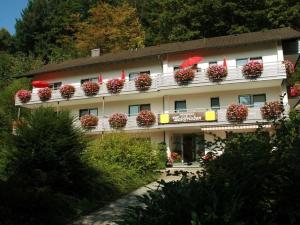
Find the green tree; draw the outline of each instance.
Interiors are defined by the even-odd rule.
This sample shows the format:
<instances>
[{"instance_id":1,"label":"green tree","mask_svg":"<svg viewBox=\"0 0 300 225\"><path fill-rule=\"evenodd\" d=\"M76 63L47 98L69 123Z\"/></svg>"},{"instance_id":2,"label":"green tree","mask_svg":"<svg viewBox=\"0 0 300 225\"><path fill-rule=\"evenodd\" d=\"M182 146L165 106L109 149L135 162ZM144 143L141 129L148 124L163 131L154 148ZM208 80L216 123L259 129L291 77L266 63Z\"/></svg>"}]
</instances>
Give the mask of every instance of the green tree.
<instances>
[{"instance_id":1,"label":"green tree","mask_svg":"<svg viewBox=\"0 0 300 225\"><path fill-rule=\"evenodd\" d=\"M13 47L14 42L13 44L13 39L9 32L4 28L0 29L0 52L3 51L7 52L11 52L12 51L14 46Z\"/></svg>"}]
</instances>

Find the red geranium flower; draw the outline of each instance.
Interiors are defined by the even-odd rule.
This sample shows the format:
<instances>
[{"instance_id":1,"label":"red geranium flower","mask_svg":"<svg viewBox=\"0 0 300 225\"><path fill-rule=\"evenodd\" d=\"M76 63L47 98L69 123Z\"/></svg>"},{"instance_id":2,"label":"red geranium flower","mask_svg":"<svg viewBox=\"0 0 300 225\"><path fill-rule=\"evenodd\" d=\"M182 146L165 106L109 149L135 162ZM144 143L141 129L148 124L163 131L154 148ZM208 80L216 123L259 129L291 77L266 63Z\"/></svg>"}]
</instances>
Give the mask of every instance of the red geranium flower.
<instances>
[{"instance_id":1,"label":"red geranium flower","mask_svg":"<svg viewBox=\"0 0 300 225\"><path fill-rule=\"evenodd\" d=\"M125 81L121 79L115 78L116 79L109 80L106 85L109 92L113 94L115 94L120 93L124 86Z\"/></svg>"},{"instance_id":2,"label":"red geranium flower","mask_svg":"<svg viewBox=\"0 0 300 225\"><path fill-rule=\"evenodd\" d=\"M71 85L63 85L59 90L62 97L62 98L69 99L72 97L73 97L73 96L75 92L75 87Z\"/></svg>"},{"instance_id":3,"label":"red geranium flower","mask_svg":"<svg viewBox=\"0 0 300 225\"><path fill-rule=\"evenodd\" d=\"M88 82L84 82L82 85L83 91L84 91L86 96L93 96L97 95L100 88L98 84L98 83L90 81L86 81Z\"/></svg>"},{"instance_id":4,"label":"red geranium flower","mask_svg":"<svg viewBox=\"0 0 300 225\"><path fill-rule=\"evenodd\" d=\"M263 119L268 120L268 121L277 119L281 116L283 112L283 108L282 104L278 101L272 101L274 102L265 103L265 105L260 108Z\"/></svg>"},{"instance_id":5,"label":"red geranium flower","mask_svg":"<svg viewBox=\"0 0 300 225\"><path fill-rule=\"evenodd\" d=\"M120 113L116 113L112 115L111 115L109 119L109 123L112 128L115 129L120 129L125 127L127 123L128 118L127 117L125 114Z\"/></svg>"},{"instance_id":6,"label":"red geranium flower","mask_svg":"<svg viewBox=\"0 0 300 225\"><path fill-rule=\"evenodd\" d=\"M19 99L22 103L26 103L30 101L31 97L31 91L25 90L19 90L16 94Z\"/></svg>"},{"instance_id":7,"label":"red geranium flower","mask_svg":"<svg viewBox=\"0 0 300 225\"><path fill-rule=\"evenodd\" d=\"M185 85L192 81L193 81L194 77L195 77L195 73L193 69L189 68L187 69L181 69L176 71L174 75L174 77L177 83L179 83L181 85Z\"/></svg>"},{"instance_id":8,"label":"red geranium flower","mask_svg":"<svg viewBox=\"0 0 300 225\"><path fill-rule=\"evenodd\" d=\"M207 73L206 73L210 80L214 82L218 82L223 80L227 75L228 74L227 69L227 68L222 65L212 65L207 69Z\"/></svg>"},{"instance_id":9,"label":"red geranium flower","mask_svg":"<svg viewBox=\"0 0 300 225\"><path fill-rule=\"evenodd\" d=\"M140 75L135 79L135 84L136 88L140 91L145 91L149 89L151 87L152 83L152 79L149 74L145 73Z\"/></svg>"},{"instance_id":10,"label":"red geranium flower","mask_svg":"<svg viewBox=\"0 0 300 225\"><path fill-rule=\"evenodd\" d=\"M38 95L41 101L47 101L51 98L52 94L52 90L48 87L44 88L38 90Z\"/></svg>"},{"instance_id":11,"label":"red geranium flower","mask_svg":"<svg viewBox=\"0 0 300 225\"><path fill-rule=\"evenodd\" d=\"M261 76L263 69L263 64L261 62L255 61L251 61L244 65L242 71L245 78L250 79L255 79Z\"/></svg>"},{"instance_id":12,"label":"red geranium flower","mask_svg":"<svg viewBox=\"0 0 300 225\"><path fill-rule=\"evenodd\" d=\"M240 105L235 104L231 104L227 109L227 114L226 112L227 120L230 122L238 122L238 123L242 122L247 119L248 113L248 108L247 106L242 104Z\"/></svg>"},{"instance_id":13,"label":"red geranium flower","mask_svg":"<svg viewBox=\"0 0 300 225\"><path fill-rule=\"evenodd\" d=\"M147 127L151 126L155 123L156 119L156 117L154 113L148 110L144 110L140 112L136 118L136 119L138 126L143 127Z\"/></svg>"},{"instance_id":14,"label":"red geranium flower","mask_svg":"<svg viewBox=\"0 0 300 225\"><path fill-rule=\"evenodd\" d=\"M91 129L97 126L98 124L98 117L94 115L90 114L89 114L82 116L80 119L81 124L83 128L87 129Z\"/></svg>"}]
</instances>

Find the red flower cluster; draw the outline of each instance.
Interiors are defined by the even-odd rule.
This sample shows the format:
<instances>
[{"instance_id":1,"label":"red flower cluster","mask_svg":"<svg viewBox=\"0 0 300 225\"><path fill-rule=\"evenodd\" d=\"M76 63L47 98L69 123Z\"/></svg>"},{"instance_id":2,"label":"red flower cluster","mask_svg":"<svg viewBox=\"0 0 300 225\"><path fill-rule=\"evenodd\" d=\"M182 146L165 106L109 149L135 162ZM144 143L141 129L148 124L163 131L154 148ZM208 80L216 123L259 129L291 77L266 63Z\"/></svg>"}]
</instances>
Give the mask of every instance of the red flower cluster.
<instances>
[{"instance_id":1,"label":"red flower cluster","mask_svg":"<svg viewBox=\"0 0 300 225\"><path fill-rule=\"evenodd\" d=\"M82 116L80 119L81 124L83 128L88 129L90 129L96 127L98 124L98 117L94 115L90 114L89 114Z\"/></svg>"},{"instance_id":2,"label":"red flower cluster","mask_svg":"<svg viewBox=\"0 0 300 225\"><path fill-rule=\"evenodd\" d=\"M51 98L52 94L52 90L48 87L43 88L38 90L38 95L41 101L47 101Z\"/></svg>"},{"instance_id":3,"label":"red flower cluster","mask_svg":"<svg viewBox=\"0 0 300 225\"><path fill-rule=\"evenodd\" d=\"M265 105L260 108L263 119L268 120L268 121L277 119L281 116L283 111L283 107L281 103L278 101L272 101L274 102L265 103Z\"/></svg>"},{"instance_id":4,"label":"red flower cluster","mask_svg":"<svg viewBox=\"0 0 300 225\"><path fill-rule=\"evenodd\" d=\"M210 80L214 82L219 82L223 80L227 75L228 73L227 68L222 65L212 65L208 68L206 73Z\"/></svg>"},{"instance_id":5,"label":"red flower cluster","mask_svg":"<svg viewBox=\"0 0 300 225\"><path fill-rule=\"evenodd\" d=\"M16 94L19 99L22 103L26 103L30 101L31 97L31 91L25 90L19 90Z\"/></svg>"},{"instance_id":6,"label":"red flower cluster","mask_svg":"<svg viewBox=\"0 0 300 225\"><path fill-rule=\"evenodd\" d=\"M63 85L59 90L62 97L62 98L69 99L72 97L73 97L73 96L75 92L75 87L71 85Z\"/></svg>"},{"instance_id":7,"label":"red flower cluster","mask_svg":"<svg viewBox=\"0 0 300 225\"><path fill-rule=\"evenodd\" d=\"M97 95L100 87L99 87L98 83L90 81L87 81L82 84L82 88L85 93L86 96L93 96Z\"/></svg>"},{"instance_id":8,"label":"red flower cluster","mask_svg":"<svg viewBox=\"0 0 300 225\"><path fill-rule=\"evenodd\" d=\"M287 74L287 76L291 76L295 71L295 67L293 63L292 62L288 60L285 60L281 62L285 65L286 72Z\"/></svg>"},{"instance_id":9,"label":"red flower cluster","mask_svg":"<svg viewBox=\"0 0 300 225\"><path fill-rule=\"evenodd\" d=\"M181 155L179 153L175 152L171 152L171 157L173 161L178 161L176 162L181 161Z\"/></svg>"},{"instance_id":10,"label":"red flower cluster","mask_svg":"<svg viewBox=\"0 0 300 225\"><path fill-rule=\"evenodd\" d=\"M135 84L136 88L140 91L145 91L149 89L151 87L152 83L152 79L149 74L145 73L141 74L135 79Z\"/></svg>"},{"instance_id":11,"label":"red flower cluster","mask_svg":"<svg viewBox=\"0 0 300 225\"><path fill-rule=\"evenodd\" d=\"M242 104L240 105L235 104L231 104L227 109L227 114L226 112L227 120L230 122L242 122L247 119L248 113L248 108L247 106Z\"/></svg>"},{"instance_id":12,"label":"red flower cluster","mask_svg":"<svg viewBox=\"0 0 300 225\"><path fill-rule=\"evenodd\" d=\"M128 118L127 117L125 114L119 113L114 113L114 114L110 116L109 121L110 127L114 129L120 129L125 127L127 123Z\"/></svg>"},{"instance_id":13,"label":"red flower cluster","mask_svg":"<svg viewBox=\"0 0 300 225\"><path fill-rule=\"evenodd\" d=\"M154 113L148 110L144 110L140 112L136 118L136 119L138 126L143 127L147 127L151 126L155 123L156 119L156 117Z\"/></svg>"},{"instance_id":14,"label":"red flower cluster","mask_svg":"<svg viewBox=\"0 0 300 225\"><path fill-rule=\"evenodd\" d=\"M189 68L187 69L181 69L176 71L174 75L174 77L177 83L181 84L182 85L188 84L190 82L194 79L195 75L195 73L193 69Z\"/></svg>"},{"instance_id":15,"label":"red flower cluster","mask_svg":"<svg viewBox=\"0 0 300 225\"><path fill-rule=\"evenodd\" d=\"M261 62L255 61L251 61L249 62L243 66L242 72L245 78L250 79L255 79L261 76L263 69L263 64Z\"/></svg>"},{"instance_id":16,"label":"red flower cluster","mask_svg":"<svg viewBox=\"0 0 300 225\"><path fill-rule=\"evenodd\" d=\"M109 80L106 85L109 92L113 94L115 94L120 93L124 86L125 81L117 78L111 80Z\"/></svg>"}]
</instances>

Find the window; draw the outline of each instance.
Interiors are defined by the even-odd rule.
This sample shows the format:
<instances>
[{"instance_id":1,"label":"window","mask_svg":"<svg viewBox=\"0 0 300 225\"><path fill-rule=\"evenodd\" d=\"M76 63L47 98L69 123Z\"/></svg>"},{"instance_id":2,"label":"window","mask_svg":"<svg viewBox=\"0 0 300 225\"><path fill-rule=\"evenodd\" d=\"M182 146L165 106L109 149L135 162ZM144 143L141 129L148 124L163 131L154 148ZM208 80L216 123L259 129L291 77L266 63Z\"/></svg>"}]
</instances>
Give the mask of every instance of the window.
<instances>
[{"instance_id":1,"label":"window","mask_svg":"<svg viewBox=\"0 0 300 225\"><path fill-rule=\"evenodd\" d=\"M266 95L264 94L258 94L256 95L243 95L239 96L239 103L242 104L250 106L258 107L264 105L266 101Z\"/></svg>"},{"instance_id":2,"label":"window","mask_svg":"<svg viewBox=\"0 0 300 225\"><path fill-rule=\"evenodd\" d=\"M53 82L55 83L50 83L49 85L49 89L50 88L53 90L57 90L61 87L62 83L63 82Z\"/></svg>"},{"instance_id":3,"label":"window","mask_svg":"<svg viewBox=\"0 0 300 225\"><path fill-rule=\"evenodd\" d=\"M133 72L129 73L129 81L133 80L141 74L144 74L145 73L150 75L150 71L143 71L139 72Z\"/></svg>"},{"instance_id":4,"label":"window","mask_svg":"<svg viewBox=\"0 0 300 225\"><path fill-rule=\"evenodd\" d=\"M90 81L94 82L98 82L98 77L92 77L90 78L82 79L81 82L82 85L84 82Z\"/></svg>"},{"instance_id":5,"label":"window","mask_svg":"<svg viewBox=\"0 0 300 225\"><path fill-rule=\"evenodd\" d=\"M263 62L262 59L262 57L252 57L251 56L250 61L257 61L261 63Z\"/></svg>"},{"instance_id":6,"label":"window","mask_svg":"<svg viewBox=\"0 0 300 225\"><path fill-rule=\"evenodd\" d=\"M236 59L236 67L241 67L247 63L248 63L248 58L242 58L240 59Z\"/></svg>"},{"instance_id":7,"label":"window","mask_svg":"<svg viewBox=\"0 0 300 225\"><path fill-rule=\"evenodd\" d=\"M266 95L264 94L261 94L257 95L253 95L253 103L254 107L264 106L263 105L265 104L266 100Z\"/></svg>"},{"instance_id":8,"label":"window","mask_svg":"<svg viewBox=\"0 0 300 225\"><path fill-rule=\"evenodd\" d=\"M143 104L139 105L129 105L129 116L133 116L138 114L140 111L145 110L151 110L151 108L150 104Z\"/></svg>"},{"instance_id":9,"label":"window","mask_svg":"<svg viewBox=\"0 0 300 225\"><path fill-rule=\"evenodd\" d=\"M93 115L98 116L98 109L96 108L92 108L90 109L80 109L79 112L79 117L81 117L85 115L89 114Z\"/></svg>"},{"instance_id":10,"label":"window","mask_svg":"<svg viewBox=\"0 0 300 225\"><path fill-rule=\"evenodd\" d=\"M178 70L180 70L180 66L178 65L173 67L174 72Z\"/></svg>"},{"instance_id":11,"label":"window","mask_svg":"<svg viewBox=\"0 0 300 225\"><path fill-rule=\"evenodd\" d=\"M209 66L213 65L217 65L217 61L211 61L210 63L209 61Z\"/></svg>"},{"instance_id":12,"label":"window","mask_svg":"<svg viewBox=\"0 0 300 225\"><path fill-rule=\"evenodd\" d=\"M211 109L220 109L220 104L219 97L215 97L211 98Z\"/></svg>"},{"instance_id":13,"label":"window","mask_svg":"<svg viewBox=\"0 0 300 225\"><path fill-rule=\"evenodd\" d=\"M186 100L182 100L184 101L175 101L175 112L184 112L188 111L186 109Z\"/></svg>"}]
</instances>

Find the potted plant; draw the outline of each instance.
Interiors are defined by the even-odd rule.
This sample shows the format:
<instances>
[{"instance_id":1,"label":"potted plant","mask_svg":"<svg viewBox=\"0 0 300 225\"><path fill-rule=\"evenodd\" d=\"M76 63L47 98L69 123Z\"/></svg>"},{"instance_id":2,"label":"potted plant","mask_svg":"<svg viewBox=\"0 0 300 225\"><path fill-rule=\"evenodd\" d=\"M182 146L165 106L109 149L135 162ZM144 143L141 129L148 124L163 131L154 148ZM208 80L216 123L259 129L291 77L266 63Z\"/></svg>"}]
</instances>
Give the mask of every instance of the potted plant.
<instances>
[{"instance_id":1,"label":"potted plant","mask_svg":"<svg viewBox=\"0 0 300 225\"><path fill-rule=\"evenodd\" d=\"M245 78L248 79L255 79L261 76L261 75L263 71L263 64L261 62L257 61L251 61L249 62L243 66L242 72Z\"/></svg>"},{"instance_id":2,"label":"potted plant","mask_svg":"<svg viewBox=\"0 0 300 225\"><path fill-rule=\"evenodd\" d=\"M121 129L125 127L127 123L128 118L127 117L125 114L121 113L115 113L111 115L109 119L109 123L111 128L116 129Z\"/></svg>"},{"instance_id":3,"label":"potted plant","mask_svg":"<svg viewBox=\"0 0 300 225\"><path fill-rule=\"evenodd\" d=\"M120 93L124 86L125 81L121 79L115 78L116 79L112 79L108 81L106 85L108 90L111 94L115 94Z\"/></svg>"},{"instance_id":4,"label":"potted plant","mask_svg":"<svg viewBox=\"0 0 300 225\"><path fill-rule=\"evenodd\" d=\"M274 120L280 118L283 112L283 108L282 104L278 101L274 101L266 103L265 104L265 105L260 108L263 119L270 121L270 120Z\"/></svg>"},{"instance_id":5,"label":"potted plant","mask_svg":"<svg viewBox=\"0 0 300 225\"><path fill-rule=\"evenodd\" d=\"M75 92L75 87L71 85L63 85L59 90L62 97L62 98L66 99L70 99L72 96L73 98L73 96Z\"/></svg>"},{"instance_id":6,"label":"potted plant","mask_svg":"<svg viewBox=\"0 0 300 225\"><path fill-rule=\"evenodd\" d=\"M90 81L87 81L82 84L82 88L86 96L93 96L97 95L100 88L98 83Z\"/></svg>"},{"instance_id":7,"label":"potted plant","mask_svg":"<svg viewBox=\"0 0 300 225\"><path fill-rule=\"evenodd\" d=\"M245 105L241 104L239 105L235 104L231 104L227 109L226 115L229 122L235 122L240 123L247 119L248 113L248 107Z\"/></svg>"},{"instance_id":8,"label":"potted plant","mask_svg":"<svg viewBox=\"0 0 300 225\"><path fill-rule=\"evenodd\" d=\"M287 60L285 60L281 62L285 65L286 73L288 77L292 75L295 71L294 65L291 61Z\"/></svg>"},{"instance_id":9,"label":"potted plant","mask_svg":"<svg viewBox=\"0 0 300 225\"><path fill-rule=\"evenodd\" d=\"M90 114L87 114L85 115L80 118L81 126L85 129L90 129L95 128L98 124L98 117L94 115Z\"/></svg>"},{"instance_id":10,"label":"potted plant","mask_svg":"<svg viewBox=\"0 0 300 225\"><path fill-rule=\"evenodd\" d=\"M141 74L135 79L135 85L137 89L137 90L141 91L145 91L149 89L151 87L152 83L152 79L149 74L145 73Z\"/></svg>"},{"instance_id":11,"label":"potted plant","mask_svg":"<svg viewBox=\"0 0 300 225\"><path fill-rule=\"evenodd\" d=\"M42 88L38 90L38 95L41 101L47 101L51 98L52 94L52 89L48 88L50 87L44 87L46 88Z\"/></svg>"},{"instance_id":12,"label":"potted plant","mask_svg":"<svg viewBox=\"0 0 300 225\"><path fill-rule=\"evenodd\" d=\"M189 68L187 69L181 69L176 71L174 75L174 77L177 83L181 85L186 85L192 81L193 81L194 77L195 77L195 73L193 69Z\"/></svg>"},{"instance_id":13,"label":"potted plant","mask_svg":"<svg viewBox=\"0 0 300 225\"><path fill-rule=\"evenodd\" d=\"M16 94L19 99L22 103L26 103L30 101L31 97L31 91L25 90L19 90Z\"/></svg>"},{"instance_id":14,"label":"potted plant","mask_svg":"<svg viewBox=\"0 0 300 225\"><path fill-rule=\"evenodd\" d=\"M206 73L209 79L214 82L219 82L223 80L227 75L228 73L227 68L222 65L210 65L212 66L208 66L210 67L208 68Z\"/></svg>"},{"instance_id":15,"label":"potted plant","mask_svg":"<svg viewBox=\"0 0 300 225\"><path fill-rule=\"evenodd\" d=\"M156 117L154 113L148 110L144 110L140 112L136 118L137 124L138 126L143 127L148 127L152 126L155 122L156 121Z\"/></svg>"}]
</instances>

